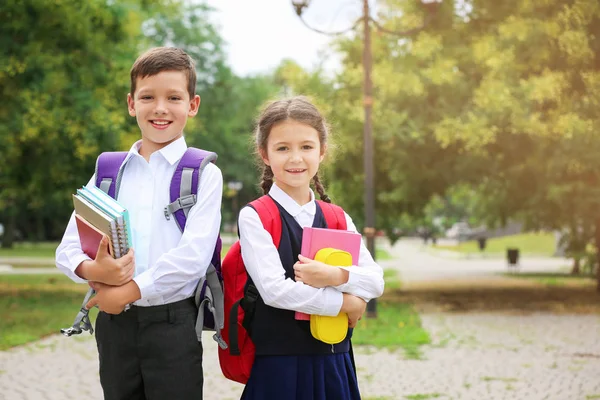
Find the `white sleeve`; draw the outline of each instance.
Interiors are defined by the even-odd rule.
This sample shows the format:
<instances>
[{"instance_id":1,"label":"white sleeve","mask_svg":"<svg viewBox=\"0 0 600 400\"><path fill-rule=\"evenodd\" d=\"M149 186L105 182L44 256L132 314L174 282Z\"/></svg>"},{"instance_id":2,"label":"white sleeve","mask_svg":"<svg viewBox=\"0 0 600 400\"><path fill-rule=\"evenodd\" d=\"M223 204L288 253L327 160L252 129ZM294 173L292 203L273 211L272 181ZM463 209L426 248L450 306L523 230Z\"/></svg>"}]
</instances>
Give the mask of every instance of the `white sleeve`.
<instances>
[{"instance_id":1,"label":"white sleeve","mask_svg":"<svg viewBox=\"0 0 600 400\"><path fill-rule=\"evenodd\" d=\"M363 241L362 240L359 255L358 265L351 267L338 267L346 269L349 273L349 278L347 283L334 287L341 292L348 293L362 298L366 301L381 296L383 292L384 288L383 270L373 259ZM357 232L356 228L351 218L345 213L347 224L347 230Z\"/></svg>"},{"instance_id":2,"label":"white sleeve","mask_svg":"<svg viewBox=\"0 0 600 400\"><path fill-rule=\"evenodd\" d=\"M62 239L56 250L55 257L55 264L62 272L74 281L78 283L85 283L88 282L75 274L75 269L84 261L92 259L89 256L85 254L81 248L78 232L75 220L75 212L73 212L69 220ZM95 176L94 174L88 183L88 185L95 185Z\"/></svg>"},{"instance_id":3,"label":"white sleeve","mask_svg":"<svg viewBox=\"0 0 600 400\"><path fill-rule=\"evenodd\" d=\"M239 229L241 250L244 263L248 273L256 286L265 304L276 308L292 310L310 314L334 316L339 314L343 301L343 297L341 292L332 287L318 289L285 277L285 271L280 259L278 251L273 242L270 233L265 230L256 211L250 207L246 207L241 210L239 217Z\"/></svg>"}]
</instances>

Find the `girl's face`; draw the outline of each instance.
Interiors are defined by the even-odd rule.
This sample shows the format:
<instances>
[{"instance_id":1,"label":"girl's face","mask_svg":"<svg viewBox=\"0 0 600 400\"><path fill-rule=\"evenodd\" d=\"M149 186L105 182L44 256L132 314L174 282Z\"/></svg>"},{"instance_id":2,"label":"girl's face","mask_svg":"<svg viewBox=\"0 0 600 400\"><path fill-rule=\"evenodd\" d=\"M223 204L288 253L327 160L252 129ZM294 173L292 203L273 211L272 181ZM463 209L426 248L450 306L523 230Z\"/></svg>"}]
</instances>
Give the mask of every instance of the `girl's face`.
<instances>
[{"instance_id":1,"label":"girl's face","mask_svg":"<svg viewBox=\"0 0 600 400\"><path fill-rule=\"evenodd\" d=\"M295 200L300 205L306 204L310 199L309 191L311 179L317 174L319 165L325 154L325 145L322 150L317 130L310 126L293 120L286 120L274 126L270 132L265 149L261 150L261 156L266 165L271 166L277 185Z\"/></svg>"}]
</instances>

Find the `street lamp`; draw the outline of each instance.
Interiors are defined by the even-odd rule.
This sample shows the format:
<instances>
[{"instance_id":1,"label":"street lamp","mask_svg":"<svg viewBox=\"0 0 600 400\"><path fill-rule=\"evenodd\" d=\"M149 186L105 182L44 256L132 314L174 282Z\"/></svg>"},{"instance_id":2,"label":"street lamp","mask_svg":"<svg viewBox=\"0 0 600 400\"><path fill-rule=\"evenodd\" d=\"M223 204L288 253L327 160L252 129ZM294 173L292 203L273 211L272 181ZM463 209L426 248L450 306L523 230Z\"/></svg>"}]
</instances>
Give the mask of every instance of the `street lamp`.
<instances>
[{"instance_id":1,"label":"street lamp","mask_svg":"<svg viewBox=\"0 0 600 400\"><path fill-rule=\"evenodd\" d=\"M326 32L310 27L302 17L303 12L310 4L311 0L291 0L296 13L304 25L310 29L319 33L331 35L338 35L354 29L362 22L363 28L363 68L364 72L363 103L365 120L363 133L364 149L364 163L365 185L364 197L365 209L365 226L363 232L367 240L367 248L374 258L376 257L375 248L375 237L376 233L375 222L374 170L373 159L372 116L373 99L372 94L373 87L372 78L371 23L379 31L399 36L410 36L420 31L428 24L430 19L437 11L437 7L442 0L422 0L421 3L427 12L424 22L420 27L400 32L384 29L370 14L369 0L362 0L363 10L361 17L348 29L336 32ZM376 317L376 300L372 299L367 306L367 317Z\"/></svg>"}]
</instances>

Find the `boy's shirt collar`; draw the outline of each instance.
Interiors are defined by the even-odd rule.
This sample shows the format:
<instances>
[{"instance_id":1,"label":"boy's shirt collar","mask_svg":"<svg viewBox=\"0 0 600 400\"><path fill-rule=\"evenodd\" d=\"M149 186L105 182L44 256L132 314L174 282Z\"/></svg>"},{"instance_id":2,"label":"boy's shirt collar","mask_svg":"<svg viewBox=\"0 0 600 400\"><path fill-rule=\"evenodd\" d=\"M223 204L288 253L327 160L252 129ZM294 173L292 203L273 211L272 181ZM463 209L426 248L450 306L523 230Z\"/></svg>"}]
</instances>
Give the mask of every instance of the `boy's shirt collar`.
<instances>
[{"instance_id":1,"label":"boy's shirt collar","mask_svg":"<svg viewBox=\"0 0 600 400\"><path fill-rule=\"evenodd\" d=\"M187 149L187 144L183 136L158 151L169 164L173 165L177 163L181 158ZM129 159L129 158L133 156L137 156L142 157L139 152L142 144L142 140L139 140L133 144L125 160L126 163Z\"/></svg>"},{"instance_id":2,"label":"boy's shirt collar","mask_svg":"<svg viewBox=\"0 0 600 400\"><path fill-rule=\"evenodd\" d=\"M312 216L316 215L316 208L314 192L311 190L309 190L310 194L310 201L304 205L302 207L286 193L282 189L278 187L274 182L268 194L287 211L291 216L296 217L303 212L304 212Z\"/></svg>"}]
</instances>

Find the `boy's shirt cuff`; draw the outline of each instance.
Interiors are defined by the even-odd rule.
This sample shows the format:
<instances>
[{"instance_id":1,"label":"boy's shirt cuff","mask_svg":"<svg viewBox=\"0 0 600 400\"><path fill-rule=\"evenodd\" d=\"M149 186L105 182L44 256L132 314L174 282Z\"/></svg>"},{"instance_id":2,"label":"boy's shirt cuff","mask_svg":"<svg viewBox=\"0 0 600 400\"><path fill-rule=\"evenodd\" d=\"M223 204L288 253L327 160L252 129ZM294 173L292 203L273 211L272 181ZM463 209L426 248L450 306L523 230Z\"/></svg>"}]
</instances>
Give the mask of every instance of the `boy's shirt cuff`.
<instances>
[{"instance_id":1,"label":"boy's shirt cuff","mask_svg":"<svg viewBox=\"0 0 600 400\"><path fill-rule=\"evenodd\" d=\"M86 283L89 281L77 275L75 271L80 264L85 261L93 261L90 257L84 253L75 255L71 258L69 263L71 274L71 279L77 283Z\"/></svg>"},{"instance_id":2,"label":"boy's shirt cuff","mask_svg":"<svg viewBox=\"0 0 600 400\"><path fill-rule=\"evenodd\" d=\"M141 300L146 300L155 296L156 296L156 291L155 287L154 280L151 274L147 271L133 278L133 279L138 286L141 294Z\"/></svg>"}]
</instances>

